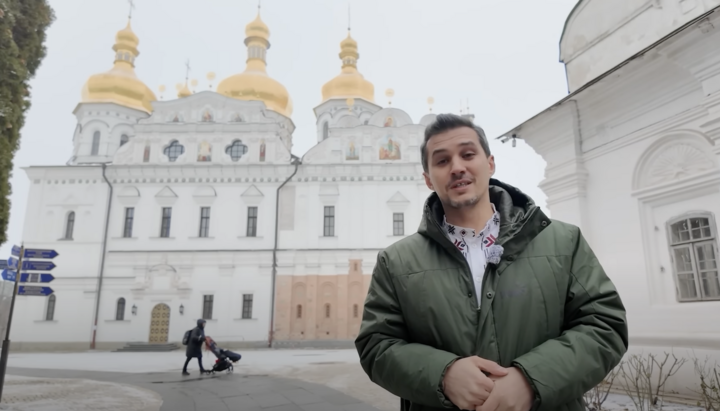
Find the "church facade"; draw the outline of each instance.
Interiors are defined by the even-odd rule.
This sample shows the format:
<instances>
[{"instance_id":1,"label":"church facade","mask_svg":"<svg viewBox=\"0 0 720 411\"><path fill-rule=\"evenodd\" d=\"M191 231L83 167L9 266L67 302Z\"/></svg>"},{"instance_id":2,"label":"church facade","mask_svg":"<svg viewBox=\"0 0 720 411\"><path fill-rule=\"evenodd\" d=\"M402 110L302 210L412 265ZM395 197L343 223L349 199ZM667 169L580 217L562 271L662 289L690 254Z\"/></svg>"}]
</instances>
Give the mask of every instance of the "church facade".
<instances>
[{"instance_id":1,"label":"church facade","mask_svg":"<svg viewBox=\"0 0 720 411\"><path fill-rule=\"evenodd\" d=\"M292 155L292 100L284 86L268 75L265 60L269 43L269 29L259 16L246 26L247 69L218 83L217 91L190 92L186 85L180 88L177 99L159 101L134 73L139 41L129 25L116 35L114 68L91 77L82 89L82 100L74 111L77 120L73 156L65 166L33 166L25 169L31 184L23 236L25 247L56 249L53 296L17 298L12 343L22 350L116 349L128 343L177 343L199 317L208 320L207 333L225 346L307 346L349 344L358 332L364 299L378 251L415 231L421 217L422 204L430 193L422 178L419 151L425 126L435 119L430 114L415 122L403 111L374 103L374 86L357 71L357 43L349 34L341 43L341 73L322 87L323 101L316 108L318 143L301 158Z\"/></svg>"},{"instance_id":2,"label":"church facade","mask_svg":"<svg viewBox=\"0 0 720 411\"><path fill-rule=\"evenodd\" d=\"M695 377L692 359L720 361L720 273L718 243L720 208L720 17L720 0L674 1L581 0L568 18L560 44L561 60L566 64L569 96L500 137L504 141L521 138L546 160L545 180L541 183L552 217L578 225L618 289L628 312L631 353L672 353L689 361L665 388L687 394Z\"/></svg>"}]
</instances>

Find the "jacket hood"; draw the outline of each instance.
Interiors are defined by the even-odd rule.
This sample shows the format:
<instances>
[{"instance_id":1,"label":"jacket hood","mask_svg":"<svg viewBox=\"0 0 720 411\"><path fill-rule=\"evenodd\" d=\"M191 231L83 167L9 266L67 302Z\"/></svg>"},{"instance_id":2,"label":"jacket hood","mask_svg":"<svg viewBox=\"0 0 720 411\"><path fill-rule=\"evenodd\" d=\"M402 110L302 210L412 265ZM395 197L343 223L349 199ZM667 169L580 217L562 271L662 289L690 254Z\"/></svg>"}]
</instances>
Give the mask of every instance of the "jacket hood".
<instances>
[{"instance_id":1,"label":"jacket hood","mask_svg":"<svg viewBox=\"0 0 720 411\"><path fill-rule=\"evenodd\" d=\"M502 245L520 235L524 236L524 243L528 242L551 222L530 197L517 188L495 179L490 179L489 186L490 200L500 215L500 232L498 237L497 244ZM445 214L443 206L437 193L433 192L426 201L421 222L418 230L419 234L433 239L442 243L449 243L442 228L442 222Z\"/></svg>"},{"instance_id":2,"label":"jacket hood","mask_svg":"<svg viewBox=\"0 0 720 411\"><path fill-rule=\"evenodd\" d=\"M206 323L206 321L202 319L198 319L197 322L197 326L200 327L205 323Z\"/></svg>"}]
</instances>

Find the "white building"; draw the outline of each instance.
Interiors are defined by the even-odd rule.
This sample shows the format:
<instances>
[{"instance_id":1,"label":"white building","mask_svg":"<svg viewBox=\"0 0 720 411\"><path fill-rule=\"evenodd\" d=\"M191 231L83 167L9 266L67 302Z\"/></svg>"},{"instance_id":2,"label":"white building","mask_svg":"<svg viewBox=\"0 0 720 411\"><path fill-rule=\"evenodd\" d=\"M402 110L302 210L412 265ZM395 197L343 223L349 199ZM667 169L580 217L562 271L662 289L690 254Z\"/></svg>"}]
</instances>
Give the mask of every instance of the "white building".
<instances>
[{"instance_id":1,"label":"white building","mask_svg":"<svg viewBox=\"0 0 720 411\"><path fill-rule=\"evenodd\" d=\"M569 15L560 44L560 59L566 64L569 96L500 137L505 141L521 137L548 162L542 187L553 218L579 225L618 289L628 310L631 352L675 352L679 357L704 359L707 354L720 362L720 293L718 240L720 209L720 0L583 0ZM674 389L687 392L694 365L688 363L676 377Z\"/></svg>"},{"instance_id":2,"label":"white building","mask_svg":"<svg viewBox=\"0 0 720 411\"><path fill-rule=\"evenodd\" d=\"M270 32L259 16L246 27L247 70L222 81L216 91L192 93L185 86L174 101L160 101L133 73L139 40L129 26L116 35L114 66L110 71L90 77L75 112L74 157L64 166L35 166L24 169L31 181L23 238L26 247L58 250L52 297L18 297L11 339L18 349L116 349L129 342L177 342L198 318L208 318L207 333L224 345L267 345L272 327L274 341L287 344L350 343L359 329L359 313L378 251L415 230L420 221L422 205L429 192L421 178L419 154L424 128L434 118L430 114L415 124L404 111L374 104L374 87L357 71L357 43L349 36L341 42L342 72L323 87L323 101L316 107L318 142L301 160L291 154L293 142L292 101L286 89L267 74L265 60Z\"/></svg>"}]
</instances>

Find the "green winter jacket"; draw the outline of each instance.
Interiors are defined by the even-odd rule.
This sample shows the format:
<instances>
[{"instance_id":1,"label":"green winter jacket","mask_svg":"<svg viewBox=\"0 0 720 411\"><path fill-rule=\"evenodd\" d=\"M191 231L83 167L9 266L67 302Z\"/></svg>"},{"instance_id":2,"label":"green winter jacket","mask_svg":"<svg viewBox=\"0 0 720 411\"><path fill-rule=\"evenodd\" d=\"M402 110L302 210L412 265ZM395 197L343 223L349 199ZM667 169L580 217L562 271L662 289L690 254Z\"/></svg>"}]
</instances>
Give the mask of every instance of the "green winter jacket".
<instances>
[{"instance_id":1,"label":"green winter jacket","mask_svg":"<svg viewBox=\"0 0 720 411\"><path fill-rule=\"evenodd\" d=\"M496 362L505 367L516 366L524 373L536 395L532 410L584 411L583 394L598 384L620 361L629 346L625 309L619 295L577 227L549 219L531 199L517 189L493 179L490 183L490 198L502 218L497 243L504 247L499 264L488 264L483 280L482 303L478 306L470 269L464 257L447 238L441 226L444 211L435 192L428 198L418 232L395 243L379 253L366 300L359 334L355 342L362 367L373 382L402 398L402 411L427 411L457 408L442 393L442 381L447 368L457 359L476 355Z\"/></svg>"}]
</instances>

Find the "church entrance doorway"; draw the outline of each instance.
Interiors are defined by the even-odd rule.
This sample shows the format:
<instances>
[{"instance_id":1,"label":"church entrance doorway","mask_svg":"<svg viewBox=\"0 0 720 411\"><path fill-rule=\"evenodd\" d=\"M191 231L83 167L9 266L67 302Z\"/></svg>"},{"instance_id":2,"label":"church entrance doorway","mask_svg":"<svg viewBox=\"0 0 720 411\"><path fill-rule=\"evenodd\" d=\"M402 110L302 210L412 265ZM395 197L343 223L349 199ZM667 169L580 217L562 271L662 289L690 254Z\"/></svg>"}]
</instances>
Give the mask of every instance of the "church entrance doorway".
<instances>
[{"instance_id":1,"label":"church entrance doorway","mask_svg":"<svg viewBox=\"0 0 720 411\"><path fill-rule=\"evenodd\" d=\"M155 306L152 311L151 316L149 343L167 343L168 339L170 316L170 308L167 304L160 303Z\"/></svg>"}]
</instances>

